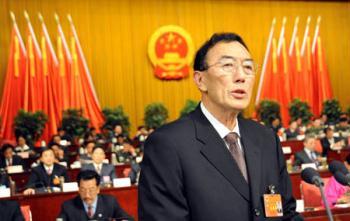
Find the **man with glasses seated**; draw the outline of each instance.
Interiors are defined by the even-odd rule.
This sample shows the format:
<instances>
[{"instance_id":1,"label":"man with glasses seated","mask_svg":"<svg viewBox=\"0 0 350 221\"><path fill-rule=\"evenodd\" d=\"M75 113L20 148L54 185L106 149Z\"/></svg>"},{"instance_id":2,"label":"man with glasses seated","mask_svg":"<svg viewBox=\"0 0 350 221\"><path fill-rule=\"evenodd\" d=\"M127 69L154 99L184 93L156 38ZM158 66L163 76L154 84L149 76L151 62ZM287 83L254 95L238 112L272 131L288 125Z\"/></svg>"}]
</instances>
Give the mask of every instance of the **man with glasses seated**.
<instances>
[{"instance_id":1,"label":"man with glasses seated","mask_svg":"<svg viewBox=\"0 0 350 221\"><path fill-rule=\"evenodd\" d=\"M116 199L112 196L108 195L100 194L100 177L95 171L89 170L82 171L78 174L77 179L79 189L79 195L72 199L66 201L62 204L60 213L58 217L59 218L63 219L63 221L90 220L133 220L133 218L126 213L119 205Z\"/></svg>"}]
</instances>

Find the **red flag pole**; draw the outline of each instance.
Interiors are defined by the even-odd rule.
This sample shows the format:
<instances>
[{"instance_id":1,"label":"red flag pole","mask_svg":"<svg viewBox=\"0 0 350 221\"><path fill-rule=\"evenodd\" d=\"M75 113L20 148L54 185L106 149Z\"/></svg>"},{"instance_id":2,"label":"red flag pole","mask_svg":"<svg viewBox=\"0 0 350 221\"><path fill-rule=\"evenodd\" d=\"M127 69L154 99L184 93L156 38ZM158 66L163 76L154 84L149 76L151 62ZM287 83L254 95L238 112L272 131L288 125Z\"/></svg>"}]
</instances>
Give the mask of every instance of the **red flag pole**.
<instances>
[{"instance_id":1,"label":"red flag pole","mask_svg":"<svg viewBox=\"0 0 350 221\"><path fill-rule=\"evenodd\" d=\"M84 69L87 74L88 79L90 87L92 91L94 98L94 100L100 110L100 106L95 89L93 85L92 79L91 76L86 60L83 52L81 46L76 30L70 14L67 15L68 20L70 23L71 30L76 41L77 46L79 55L81 56Z\"/></svg>"},{"instance_id":2,"label":"red flag pole","mask_svg":"<svg viewBox=\"0 0 350 221\"><path fill-rule=\"evenodd\" d=\"M282 26L280 33L279 41L278 44L277 55L280 56L281 51L283 42L284 40L285 26L287 19L286 17L283 17Z\"/></svg>"},{"instance_id":3,"label":"red flag pole","mask_svg":"<svg viewBox=\"0 0 350 221\"><path fill-rule=\"evenodd\" d=\"M295 46L295 40L297 35L298 29L299 17L298 15L295 19L295 21L293 31L291 40L289 50L289 56L291 56L293 52L294 44Z\"/></svg>"},{"instance_id":4,"label":"red flag pole","mask_svg":"<svg viewBox=\"0 0 350 221\"><path fill-rule=\"evenodd\" d=\"M305 29L304 36L301 48L301 56L304 56L306 46L307 42L307 40L309 33L309 27L311 19L311 16L308 16L307 20L307 24Z\"/></svg>"},{"instance_id":5,"label":"red flag pole","mask_svg":"<svg viewBox=\"0 0 350 221\"><path fill-rule=\"evenodd\" d=\"M321 20L321 16L318 16L317 22L315 30L314 37L312 45L312 51L313 55L315 53L315 49L317 40L319 33L320 24Z\"/></svg>"},{"instance_id":6,"label":"red flag pole","mask_svg":"<svg viewBox=\"0 0 350 221\"><path fill-rule=\"evenodd\" d=\"M255 105L258 105L260 98L265 75L266 69L267 64L270 52L271 44L272 44L272 40L274 32L274 30L276 22L276 18L273 18L270 30L268 41L267 40L267 45L264 58L264 62L262 67L261 74L260 76L258 89L255 102Z\"/></svg>"}]
</instances>

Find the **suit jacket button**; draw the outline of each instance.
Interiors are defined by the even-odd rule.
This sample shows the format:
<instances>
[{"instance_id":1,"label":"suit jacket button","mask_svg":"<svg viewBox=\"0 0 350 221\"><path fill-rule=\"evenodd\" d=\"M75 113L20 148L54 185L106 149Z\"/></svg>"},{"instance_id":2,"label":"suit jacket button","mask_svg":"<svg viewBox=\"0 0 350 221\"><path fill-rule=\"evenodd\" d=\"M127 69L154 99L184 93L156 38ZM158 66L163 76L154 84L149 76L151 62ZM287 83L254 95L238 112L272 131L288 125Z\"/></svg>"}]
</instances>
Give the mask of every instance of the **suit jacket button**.
<instances>
[{"instance_id":1,"label":"suit jacket button","mask_svg":"<svg viewBox=\"0 0 350 221\"><path fill-rule=\"evenodd\" d=\"M259 209L254 209L255 216L260 216L260 213Z\"/></svg>"}]
</instances>

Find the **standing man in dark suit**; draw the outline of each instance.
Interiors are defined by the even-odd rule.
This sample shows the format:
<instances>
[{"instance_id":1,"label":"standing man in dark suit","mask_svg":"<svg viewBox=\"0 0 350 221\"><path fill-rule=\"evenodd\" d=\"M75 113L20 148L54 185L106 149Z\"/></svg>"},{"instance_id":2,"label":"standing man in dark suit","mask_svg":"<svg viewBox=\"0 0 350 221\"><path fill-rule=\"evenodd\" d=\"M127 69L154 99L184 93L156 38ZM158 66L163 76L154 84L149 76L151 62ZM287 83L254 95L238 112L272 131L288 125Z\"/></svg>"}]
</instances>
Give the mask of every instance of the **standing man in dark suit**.
<instances>
[{"instance_id":1,"label":"standing man in dark suit","mask_svg":"<svg viewBox=\"0 0 350 221\"><path fill-rule=\"evenodd\" d=\"M24 166L23 161L21 157L14 154L14 146L13 146L10 144L4 144L1 149L2 152L2 156L0 156L0 168L5 168L9 166L21 165L23 168L24 170Z\"/></svg>"},{"instance_id":2,"label":"standing man in dark suit","mask_svg":"<svg viewBox=\"0 0 350 221\"><path fill-rule=\"evenodd\" d=\"M139 184L139 221L230 221L234 220L245 221L257 221L270 220L264 211L263 196L268 193L280 194L283 201L279 201L278 206L282 206L283 215L276 211L280 217L272 220L296 220L300 217L295 211L296 204L292 194L291 184L279 140L273 131L253 121L237 118L238 114L248 106L251 97L257 66L240 36L232 33L213 34L213 36L197 52L194 64L194 80L201 93L201 102L194 112L153 132L146 140Z\"/></svg>"},{"instance_id":3,"label":"standing man in dark suit","mask_svg":"<svg viewBox=\"0 0 350 221\"><path fill-rule=\"evenodd\" d=\"M316 166L319 166L321 161L320 156L321 158L321 155L315 151L316 143L316 139L314 136L308 135L307 135L304 140L303 145L304 143L304 149L301 151L295 153L295 157L294 164L296 166L301 166L301 164L311 163L315 163Z\"/></svg>"},{"instance_id":4,"label":"standing man in dark suit","mask_svg":"<svg viewBox=\"0 0 350 221\"><path fill-rule=\"evenodd\" d=\"M41 153L41 159L40 157L41 162L39 166L33 168L30 175L28 182L26 186L27 189L22 194L28 195L35 194L35 190L40 191L45 191L49 188L54 187L59 187L61 183L60 177L63 177L65 182L69 181L66 168L59 164L55 163L55 157L54 153L52 149L44 149Z\"/></svg>"},{"instance_id":5,"label":"standing man in dark suit","mask_svg":"<svg viewBox=\"0 0 350 221\"><path fill-rule=\"evenodd\" d=\"M100 181L100 177L95 171L89 170L81 171L78 175L77 180L79 187L79 195L74 198L70 200L66 201L62 204L61 211L58 217L63 219L63 221L90 220L109 220L114 218L114 220L133 220L133 218L126 213L119 205L114 197L112 196L100 194L100 186L99 188Z\"/></svg>"},{"instance_id":6,"label":"standing man in dark suit","mask_svg":"<svg viewBox=\"0 0 350 221\"><path fill-rule=\"evenodd\" d=\"M17 201L4 200L0 200L0 212L1 210L0 220L9 221L24 221L24 218L19 205Z\"/></svg>"},{"instance_id":7,"label":"standing man in dark suit","mask_svg":"<svg viewBox=\"0 0 350 221\"><path fill-rule=\"evenodd\" d=\"M104 184L113 182L113 179L117 177L116 176L115 168L112 164L102 163L105 158L105 153L102 147L101 146L97 146L93 148L92 157L91 155L92 159L93 162L89 164L83 164L81 170L93 170L97 172L101 177L102 178L101 182Z\"/></svg>"}]
</instances>

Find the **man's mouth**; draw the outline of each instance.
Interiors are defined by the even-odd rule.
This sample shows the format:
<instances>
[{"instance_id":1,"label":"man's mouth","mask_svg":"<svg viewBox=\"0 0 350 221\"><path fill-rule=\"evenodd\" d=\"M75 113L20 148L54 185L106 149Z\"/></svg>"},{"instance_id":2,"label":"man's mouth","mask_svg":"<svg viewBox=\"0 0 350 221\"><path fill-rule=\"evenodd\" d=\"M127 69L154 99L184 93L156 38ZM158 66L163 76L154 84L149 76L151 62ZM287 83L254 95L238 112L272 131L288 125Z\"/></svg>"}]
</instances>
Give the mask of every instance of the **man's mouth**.
<instances>
[{"instance_id":1,"label":"man's mouth","mask_svg":"<svg viewBox=\"0 0 350 221\"><path fill-rule=\"evenodd\" d=\"M235 89L237 90L233 90L229 93L236 99L243 99L246 95L246 91L242 89Z\"/></svg>"}]
</instances>

